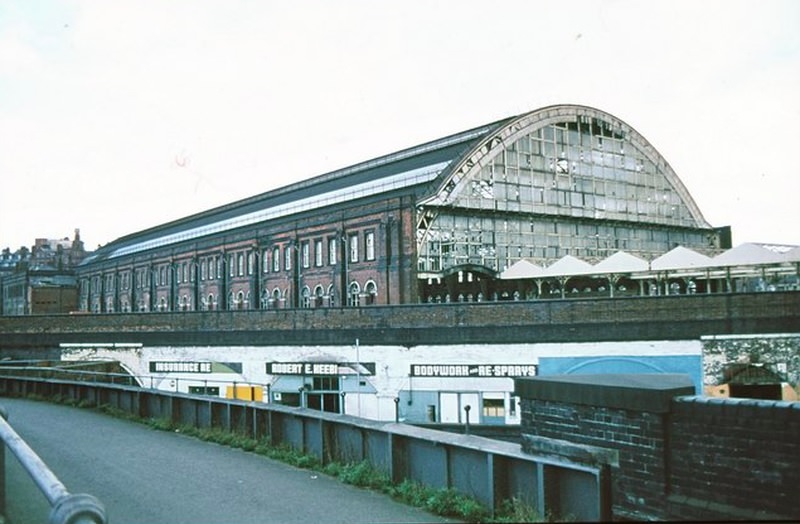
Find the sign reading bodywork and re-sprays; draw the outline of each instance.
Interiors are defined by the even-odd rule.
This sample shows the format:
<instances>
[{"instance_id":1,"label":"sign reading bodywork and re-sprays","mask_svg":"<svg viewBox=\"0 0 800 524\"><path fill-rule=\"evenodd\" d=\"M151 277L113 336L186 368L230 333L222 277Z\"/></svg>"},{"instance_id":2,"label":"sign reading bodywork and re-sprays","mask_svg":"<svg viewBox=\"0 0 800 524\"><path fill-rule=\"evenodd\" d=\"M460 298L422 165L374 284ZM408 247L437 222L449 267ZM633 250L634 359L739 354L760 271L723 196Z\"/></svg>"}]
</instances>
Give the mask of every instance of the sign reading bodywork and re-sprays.
<instances>
[{"instance_id":1,"label":"sign reading bodywork and re-sprays","mask_svg":"<svg viewBox=\"0 0 800 524\"><path fill-rule=\"evenodd\" d=\"M536 364L418 364L412 364L410 367L410 375L413 377L439 377L443 378L466 377L489 378L505 378L528 377L536 376L538 367Z\"/></svg>"}]
</instances>

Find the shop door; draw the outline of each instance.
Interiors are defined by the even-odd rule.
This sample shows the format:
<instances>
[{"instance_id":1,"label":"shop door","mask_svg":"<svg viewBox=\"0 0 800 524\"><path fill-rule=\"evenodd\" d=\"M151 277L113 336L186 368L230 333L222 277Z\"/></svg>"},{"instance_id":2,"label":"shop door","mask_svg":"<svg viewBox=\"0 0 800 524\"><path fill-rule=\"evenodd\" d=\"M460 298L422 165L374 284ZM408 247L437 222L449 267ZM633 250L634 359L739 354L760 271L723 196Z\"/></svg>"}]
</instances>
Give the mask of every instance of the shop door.
<instances>
[{"instance_id":1,"label":"shop door","mask_svg":"<svg viewBox=\"0 0 800 524\"><path fill-rule=\"evenodd\" d=\"M307 407L310 409L334 413L340 413L340 393L321 393L309 392L307 395Z\"/></svg>"},{"instance_id":2,"label":"shop door","mask_svg":"<svg viewBox=\"0 0 800 524\"><path fill-rule=\"evenodd\" d=\"M306 408L333 413L341 413L340 381L338 376L313 376L312 381L311 389L306 395Z\"/></svg>"},{"instance_id":3,"label":"shop door","mask_svg":"<svg viewBox=\"0 0 800 524\"><path fill-rule=\"evenodd\" d=\"M454 424L459 423L459 393L448 393L442 392L440 395L440 405L439 409L440 413L440 418L439 422L447 424Z\"/></svg>"},{"instance_id":4,"label":"shop door","mask_svg":"<svg viewBox=\"0 0 800 524\"><path fill-rule=\"evenodd\" d=\"M458 393L442 392L440 395L440 423L463 424L467 423L465 407L470 406L469 420L470 424L479 423L480 419L480 414L479 395L476 393Z\"/></svg>"}]
</instances>

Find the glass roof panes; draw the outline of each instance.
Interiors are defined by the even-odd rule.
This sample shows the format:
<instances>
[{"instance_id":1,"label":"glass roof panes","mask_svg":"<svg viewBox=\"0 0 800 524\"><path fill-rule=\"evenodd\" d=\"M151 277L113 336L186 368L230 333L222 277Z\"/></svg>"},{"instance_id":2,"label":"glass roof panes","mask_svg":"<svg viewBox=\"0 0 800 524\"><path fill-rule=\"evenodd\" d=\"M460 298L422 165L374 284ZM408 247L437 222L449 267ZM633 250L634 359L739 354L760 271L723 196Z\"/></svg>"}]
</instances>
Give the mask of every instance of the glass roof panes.
<instances>
[{"instance_id":1,"label":"glass roof panes","mask_svg":"<svg viewBox=\"0 0 800 524\"><path fill-rule=\"evenodd\" d=\"M161 246L197 238L210 234L226 231L280 217L360 198L431 181L451 162L445 161L363 183L301 199L197 227L119 248L110 254L109 259Z\"/></svg>"}]
</instances>

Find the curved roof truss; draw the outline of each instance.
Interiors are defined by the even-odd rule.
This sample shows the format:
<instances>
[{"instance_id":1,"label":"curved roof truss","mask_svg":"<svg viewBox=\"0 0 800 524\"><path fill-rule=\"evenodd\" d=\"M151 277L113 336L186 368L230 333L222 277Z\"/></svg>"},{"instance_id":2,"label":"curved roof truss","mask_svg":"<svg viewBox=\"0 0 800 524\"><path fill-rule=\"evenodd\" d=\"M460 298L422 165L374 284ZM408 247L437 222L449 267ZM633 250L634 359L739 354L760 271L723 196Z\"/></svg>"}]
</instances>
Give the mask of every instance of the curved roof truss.
<instances>
[{"instance_id":1,"label":"curved roof truss","mask_svg":"<svg viewBox=\"0 0 800 524\"><path fill-rule=\"evenodd\" d=\"M596 118L609 124L615 134L620 135L648 160L654 164L665 177L676 193L687 207L692 217L699 227L711 227L705 219L691 195L668 163L645 138L630 126L612 115L591 107L576 105L556 105L533 111L509 120L506 124L484 138L457 163L452 164L448 175L444 177L434 195L420 202L421 206L447 206L453 204L457 196L467 185L469 180L476 175L508 144L512 144L523 136L548 125L566 122L573 122L582 117Z\"/></svg>"}]
</instances>

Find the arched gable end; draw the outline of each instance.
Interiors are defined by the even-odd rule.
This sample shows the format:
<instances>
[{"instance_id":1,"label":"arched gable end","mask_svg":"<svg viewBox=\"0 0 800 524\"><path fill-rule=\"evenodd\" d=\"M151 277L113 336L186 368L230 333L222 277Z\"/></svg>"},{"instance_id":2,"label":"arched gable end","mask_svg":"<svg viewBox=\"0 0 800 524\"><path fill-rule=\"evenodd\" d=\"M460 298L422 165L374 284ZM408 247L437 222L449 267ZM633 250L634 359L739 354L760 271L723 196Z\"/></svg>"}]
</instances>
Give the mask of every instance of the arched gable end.
<instances>
[{"instance_id":1,"label":"arched gable end","mask_svg":"<svg viewBox=\"0 0 800 524\"><path fill-rule=\"evenodd\" d=\"M610 114L586 106L560 105L541 109L519 116L483 140L445 173L434 195L420 202L427 209L441 206L531 212L538 214L607 219L692 228L710 228L688 191L667 162L648 141L630 126Z\"/></svg>"}]
</instances>

